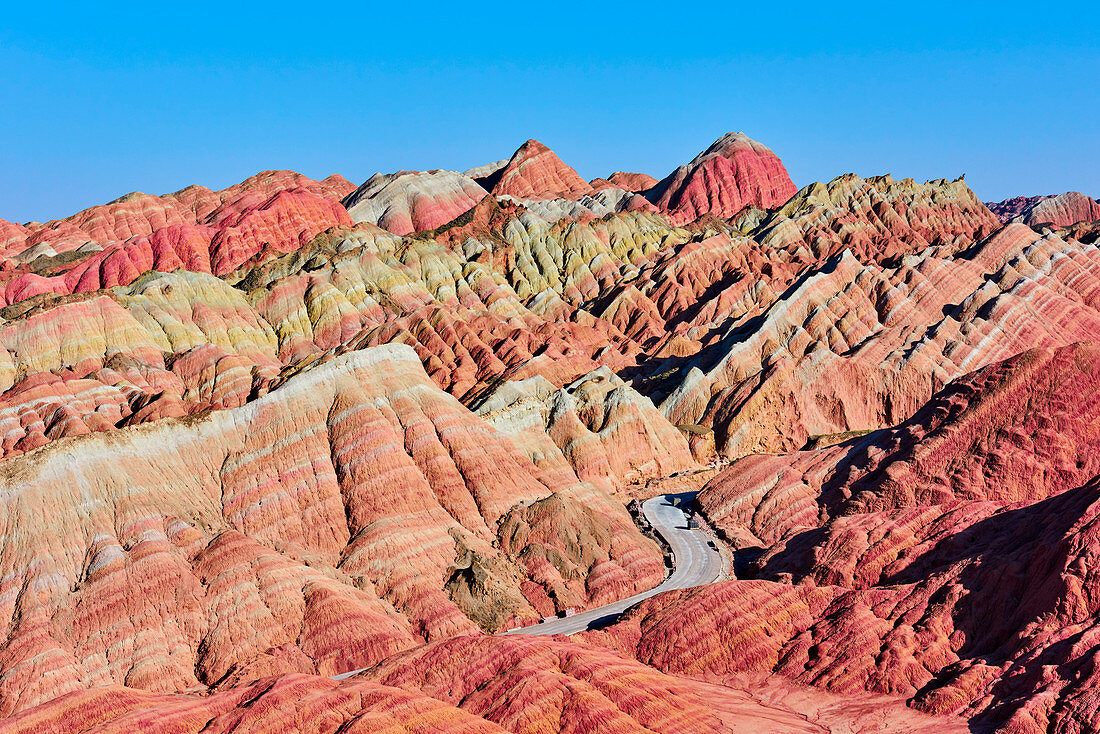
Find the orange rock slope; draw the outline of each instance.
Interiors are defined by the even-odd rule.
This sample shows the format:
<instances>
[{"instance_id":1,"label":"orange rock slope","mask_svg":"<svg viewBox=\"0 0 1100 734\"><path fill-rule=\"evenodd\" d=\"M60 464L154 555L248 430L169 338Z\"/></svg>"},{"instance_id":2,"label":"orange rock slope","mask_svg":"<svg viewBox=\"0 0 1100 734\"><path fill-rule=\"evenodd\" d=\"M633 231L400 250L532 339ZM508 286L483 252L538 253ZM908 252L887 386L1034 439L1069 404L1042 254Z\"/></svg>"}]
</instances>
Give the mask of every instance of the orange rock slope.
<instances>
[{"instance_id":1,"label":"orange rock slope","mask_svg":"<svg viewBox=\"0 0 1100 734\"><path fill-rule=\"evenodd\" d=\"M380 173L358 187L337 176L318 182L290 172L268 172L219 192L195 186L160 198L138 194L51 223L0 224L0 621L0 731L467 730L502 731L941 731L1003 724L1013 731L1094 729L1092 563L1097 346L1100 329L1100 272L1095 221L1034 231L1025 221L1002 225L962 181L846 176L796 189L774 152L733 132L662 181L624 172L588 183L545 146L530 140L508 159L470 170ZM573 608L598 606L655 586L667 571L660 546L636 527L622 502L653 481L718 459L735 462L702 490L698 501L732 549L732 581L651 598L617 623L567 641L485 635ZM369 669L346 683L324 677L361 667Z\"/></svg>"}]
</instances>

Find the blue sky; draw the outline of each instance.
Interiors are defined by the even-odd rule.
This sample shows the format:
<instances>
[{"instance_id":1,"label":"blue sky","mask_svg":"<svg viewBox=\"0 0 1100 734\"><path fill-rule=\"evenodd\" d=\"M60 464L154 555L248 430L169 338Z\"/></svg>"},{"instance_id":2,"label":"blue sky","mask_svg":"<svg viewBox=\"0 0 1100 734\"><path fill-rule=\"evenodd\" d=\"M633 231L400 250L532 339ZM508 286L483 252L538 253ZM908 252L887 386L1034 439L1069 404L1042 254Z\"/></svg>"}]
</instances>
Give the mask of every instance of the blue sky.
<instances>
[{"instance_id":1,"label":"blue sky","mask_svg":"<svg viewBox=\"0 0 1100 734\"><path fill-rule=\"evenodd\" d=\"M5 7L0 29L0 217L19 222L60 217L135 190L163 194L193 183L222 188L263 169L290 168L317 178L339 172L357 183L379 170L469 167L507 156L528 137L538 138L588 179L626 168L662 177L728 130L742 130L776 150L799 186L848 172L928 178L966 176L982 199L1076 189L1100 196L1100 11L1095 3L756 3L585 3L372 4L268 3L262 5L100 4Z\"/></svg>"}]
</instances>

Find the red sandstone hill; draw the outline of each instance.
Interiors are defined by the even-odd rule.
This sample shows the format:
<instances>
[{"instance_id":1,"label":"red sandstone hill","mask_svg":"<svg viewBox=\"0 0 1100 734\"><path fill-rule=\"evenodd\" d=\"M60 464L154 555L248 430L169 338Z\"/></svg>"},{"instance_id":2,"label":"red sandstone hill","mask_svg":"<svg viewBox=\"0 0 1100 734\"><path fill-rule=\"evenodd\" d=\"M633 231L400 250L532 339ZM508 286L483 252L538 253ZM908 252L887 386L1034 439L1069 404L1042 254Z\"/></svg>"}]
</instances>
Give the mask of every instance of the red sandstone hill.
<instances>
[{"instance_id":1,"label":"red sandstone hill","mask_svg":"<svg viewBox=\"0 0 1100 734\"><path fill-rule=\"evenodd\" d=\"M752 679L730 686L664 673L604 648L557 639L459 637L399 654L360 676L340 682L299 673L259 680L251 684L217 691L209 696L143 693L116 686L75 693L12 718L0 731L31 734L49 727L90 732L228 732L253 731L334 734L338 732L512 732L530 734L547 731L635 733L746 734L763 731L791 734L824 734L835 730L890 732L964 732L962 721L910 712L888 697L839 697L790 685L768 685Z\"/></svg>"},{"instance_id":2,"label":"red sandstone hill","mask_svg":"<svg viewBox=\"0 0 1100 734\"><path fill-rule=\"evenodd\" d=\"M636 173L617 171L605 179L595 179L589 183L594 189L617 188L634 192L644 192L654 187L658 182L653 177L643 173Z\"/></svg>"},{"instance_id":3,"label":"red sandstone hill","mask_svg":"<svg viewBox=\"0 0 1100 734\"><path fill-rule=\"evenodd\" d=\"M449 222L470 209L488 194L472 179L454 172L444 171L402 172L388 175L377 174L347 196L342 201L353 221L375 224L395 234L403 235L436 228Z\"/></svg>"},{"instance_id":4,"label":"red sandstone hill","mask_svg":"<svg viewBox=\"0 0 1100 734\"><path fill-rule=\"evenodd\" d=\"M1094 222L1034 231L1025 221L1002 225L963 182L845 175L795 191L776 155L733 133L659 183L637 173L588 182L534 140L507 160L468 171L379 174L361 185L270 171L219 193L197 186L161 198L136 194L49 224L1 224L0 283L0 714L0 731L265 730L702 731L944 731L1003 724L1010 731L1095 729L1093 597L1096 346L1100 325L1100 266ZM659 477L691 482L700 461L734 460L699 496L732 550L736 580L650 599L613 626L567 639L533 640L483 634L570 608L598 605L655 585L665 573L659 547L634 525L623 504ZM370 670L341 684L324 676L367 665Z\"/></svg>"},{"instance_id":5,"label":"red sandstone hill","mask_svg":"<svg viewBox=\"0 0 1100 734\"><path fill-rule=\"evenodd\" d=\"M0 499L4 527L20 529L4 541L26 550L2 560L6 631L0 643L0 712L3 716L88 685L122 685L164 693L293 670L328 675L364 666L423 641L505 627L516 619L535 619L567 608L602 604L656 585L664 574L659 552L600 485L582 482L551 439L542 433L538 465L504 432L496 430L431 383L411 348L394 344L350 353L308 370L245 406L183 421L163 420L124 430L61 439L36 452L0 463L6 493Z\"/></svg>"},{"instance_id":6,"label":"red sandstone hill","mask_svg":"<svg viewBox=\"0 0 1100 734\"><path fill-rule=\"evenodd\" d=\"M708 213L720 217L731 217L748 205L769 209L783 204L797 191L781 161L770 149L739 132L732 132L721 137L689 163L680 167L647 192L647 197L675 224L684 224Z\"/></svg>"},{"instance_id":7,"label":"red sandstone hill","mask_svg":"<svg viewBox=\"0 0 1100 734\"><path fill-rule=\"evenodd\" d=\"M1059 227L1067 227L1076 223L1100 220L1100 202L1079 192L1072 191L1057 195L1026 197L1016 197L988 205L990 209L1002 222L1019 221L1031 226L1047 224Z\"/></svg>"},{"instance_id":8,"label":"red sandstone hill","mask_svg":"<svg viewBox=\"0 0 1100 734\"><path fill-rule=\"evenodd\" d=\"M8 304L48 292L63 295L125 285L149 270L169 271L179 268L222 275L255 258L297 249L325 229L352 222L338 200L354 186L338 175L318 182L290 171L266 171L226 190L213 191L197 185L160 197L134 192L106 205L91 208L66 219L40 224L0 226L5 258L0 265L0 280L4 285L4 302Z\"/></svg>"},{"instance_id":9,"label":"red sandstone hill","mask_svg":"<svg viewBox=\"0 0 1100 734\"><path fill-rule=\"evenodd\" d=\"M721 677L742 670L768 670L840 693L865 691L905 695L918 710L971 716L978 725L1003 725L1009 731L1088 730L1098 714L1094 690L1095 574L1090 570L1099 545L1096 516L1100 503L1100 466L1096 461L1100 347L1090 343L1028 351L952 382L907 422L824 450L744 458L709 484L699 496L707 515L744 549L745 575L757 577L687 594L681 602L652 604L612 636L633 641L632 625L648 630L636 649L638 658L668 672L709 671ZM703 643L710 654L705 662L693 660L687 619L694 629L715 629L737 620L717 649L713 637ZM671 634L660 636L653 625L663 626ZM712 619L700 623L703 608Z\"/></svg>"},{"instance_id":10,"label":"red sandstone hill","mask_svg":"<svg viewBox=\"0 0 1100 734\"><path fill-rule=\"evenodd\" d=\"M525 142L504 166L491 174L483 185L497 196L510 196L521 199L575 198L593 191L592 187L579 176L576 171L562 162L555 153L541 143L533 139Z\"/></svg>"},{"instance_id":11,"label":"red sandstone hill","mask_svg":"<svg viewBox=\"0 0 1100 734\"><path fill-rule=\"evenodd\" d=\"M1010 221L1014 218L1023 214L1034 205L1045 199L1053 198L1054 195L1042 195L1038 196L1020 196L1011 198L998 202L987 202L986 205L998 218L1001 222L1006 223Z\"/></svg>"},{"instance_id":12,"label":"red sandstone hill","mask_svg":"<svg viewBox=\"0 0 1100 734\"><path fill-rule=\"evenodd\" d=\"M64 219L51 221L44 224L32 223L26 226L24 240L6 239L5 254L9 256L20 255L27 248L43 245L57 253L90 242L100 245L127 240L137 235L150 235L165 227L173 225L216 225L262 203L278 192L299 189L322 198L338 200L354 188L345 178L335 175L321 181L316 181L291 171L265 171L227 189L213 191L201 186L191 186L174 193L159 197L133 192L105 205L95 206Z\"/></svg>"}]
</instances>

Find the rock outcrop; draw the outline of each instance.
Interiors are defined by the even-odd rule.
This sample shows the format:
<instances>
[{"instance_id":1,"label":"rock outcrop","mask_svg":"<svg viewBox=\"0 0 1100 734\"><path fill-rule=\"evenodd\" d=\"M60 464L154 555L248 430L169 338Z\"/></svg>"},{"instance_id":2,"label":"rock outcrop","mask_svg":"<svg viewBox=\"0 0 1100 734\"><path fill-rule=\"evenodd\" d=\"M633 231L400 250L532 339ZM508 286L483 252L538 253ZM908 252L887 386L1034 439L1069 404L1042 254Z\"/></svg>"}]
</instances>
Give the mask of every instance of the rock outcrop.
<instances>
[{"instance_id":1,"label":"rock outcrop","mask_svg":"<svg viewBox=\"0 0 1100 734\"><path fill-rule=\"evenodd\" d=\"M1057 195L1051 195L1028 197L1018 197L987 205L1002 222L1021 222L1033 227L1045 225L1057 227L1067 227L1080 222L1089 222L1100 220L1100 202L1079 192L1072 191Z\"/></svg>"},{"instance_id":2,"label":"rock outcrop","mask_svg":"<svg viewBox=\"0 0 1100 734\"><path fill-rule=\"evenodd\" d=\"M470 209L489 193L470 178L455 172L438 170L426 172L401 172L387 175L377 174L342 200L353 222L367 222L399 235L433 229L449 222Z\"/></svg>"},{"instance_id":3,"label":"rock outcrop","mask_svg":"<svg viewBox=\"0 0 1100 734\"><path fill-rule=\"evenodd\" d=\"M26 225L23 239L7 236L6 257L16 257L26 262L43 254L54 255L91 243L101 246L114 242L123 242L139 235L151 235L161 229L175 225L215 225L239 215L246 209L258 207L280 191L300 190L321 198L337 201L354 189L354 185L336 174L319 182L291 171L265 171L229 188L217 192L201 186L191 186L174 193L159 197L133 192L105 205L95 206L64 219Z\"/></svg>"},{"instance_id":4,"label":"rock outcrop","mask_svg":"<svg viewBox=\"0 0 1100 734\"><path fill-rule=\"evenodd\" d=\"M559 389L541 375L518 381L505 382L475 405L475 411L496 428L507 435L539 465L566 460L580 478L614 488L626 483L667 476L694 465L686 438L662 417L650 401L632 389L606 367L602 367Z\"/></svg>"},{"instance_id":5,"label":"rock outcrop","mask_svg":"<svg viewBox=\"0 0 1100 734\"><path fill-rule=\"evenodd\" d=\"M645 192L654 187L659 182L649 174L617 171L605 179L596 179L589 183L594 189L599 190L607 188L616 188L632 192Z\"/></svg>"},{"instance_id":6,"label":"rock outcrop","mask_svg":"<svg viewBox=\"0 0 1100 734\"><path fill-rule=\"evenodd\" d=\"M220 192L196 186L162 197L135 194L48 224L0 222L0 710L0 731L357 731L796 731L1095 730L1096 536L1100 303L1100 229L1063 196L1022 204L1005 225L961 181L844 176L795 191L778 156L740 134L730 134L661 182L625 172L588 183L535 140L507 160L468 170L379 174L357 189L339 176L317 181L289 172L266 172ZM651 597L615 623L570 641L484 634L628 597L664 579L662 551L632 523L624 498L702 485L699 463L713 462L697 500L729 547L726 583ZM349 682L324 677L368 667Z\"/></svg>"},{"instance_id":7,"label":"rock outcrop","mask_svg":"<svg viewBox=\"0 0 1100 734\"><path fill-rule=\"evenodd\" d=\"M9 238L0 277L5 305L43 294L65 295L127 285L149 270L171 271L178 268L222 276L256 259L262 259L297 249L330 227L352 224L339 199L352 185L338 176L317 182L289 171L262 173L234 187L217 192L194 186L160 198L136 193L65 219L24 228L26 237Z\"/></svg>"},{"instance_id":8,"label":"rock outcrop","mask_svg":"<svg viewBox=\"0 0 1100 734\"><path fill-rule=\"evenodd\" d=\"M507 195L519 199L542 199L559 198L574 199L593 192L593 188L551 150L541 143L533 139L525 142L504 166L491 173L482 185L490 189L493 194L499 196Z\"/></svg>"},{"instance_id":9,"label":"rock outcrop","mask_svg":"<svg viewBox=\"0 0 1100 734\"><path fill-rule=\"evenodd\" d=\"M351 353L311 368L248 405L189 420L165 420L121 431L62 439L30 455L1 462L0 524L19 533L5 535L12 552L2 560L5 637L0 643L0 714L6 715L88 685L119 684L160 693L292 670L330 674L368 665L417 642L505 626L510 621L613 600L653 586L664 577L660 552L634 526L624 508L593 485L582 483L566 464L544 472L509 441L428 380L413 349L395 344Z\"/></svg>"},{"instance_id":10,"label":"rock outcrop","mask_svg":"<svg viewBox=\"0 0 1100 734\"><path fill-rule=\"evenodd\" d=\"M846 248L863 260L885 261L906 254L917 254L936 246L942 252L960 249L992 233L998 226L998 221L977 198L961 178L951 181L940 179L920 184L911 179L894 180L890 175L867 178L846 174L826 183L814 183L800 190L774 212L747 211L738 219L737 224L750 230L763 247L781 249L804 245L818 258L830 257Z\"/></svg>"},{"instance_id":11,"label":"rock outcrop","mask_svg":"<svg viewBox=\"0 0 1100 734\"><path fill-rule=\"evenodd\" d=\"M687 224L705 214L721 217L732 217L748 205L768 209L784 204L797 190L780 159L768 148L739 132L731 132L723 136L689 163L678 168L648 191L646 195L668 218L673 225Z\"/></svg>"},{"instance_id":12,"label":"rock outcrop","mask_svg":"<svg viewBox=\"0 0 1100 734\"><path fill-rule=\"evenodd\" d=\"M964 732L964 722L907 711L888 697L845 698L785 685L767 686L755 681L726 686L663 673L600 647L536 638L458 638L396 655L360 677L339 681L299 674L264 679L209 695L156 695L117 687L74 693L13 718L3 730L18 734L49 730L63 733L144 731L152 734L255 731L333 734L340 732L509 732L531 734L548 731L657 732L700 734L743 734L763 730L788 734L822 734L837 730L895 732Z\"/></svg>"},{"instance_id":13,"label":"rock outcrop","mask_svg":"<svg viewBox=\"0 0 1100 734\"><path fill-rule=\"evenodd\" d=\"M918 710L967 716L975 726L1000 726L1009 731L1084 730L1097 718L1092 638L1097 634L1091 559L1095 552L1100 472L1094 457L1099 437L1093 424L1100 382L1100 347L1088 342L1055 349L1034 349L954 381L907 422L820 450L742 459L706 486L698 498L706 513L743 551L743 574L752 577L650 604L614 634L633 645L639 659L671 673L729 675L741 670L773 672L840 693L865 691L904 695ZM721 646L711 638L696 649L689 629L724 630Z\"/></svg>"}]
</instances>

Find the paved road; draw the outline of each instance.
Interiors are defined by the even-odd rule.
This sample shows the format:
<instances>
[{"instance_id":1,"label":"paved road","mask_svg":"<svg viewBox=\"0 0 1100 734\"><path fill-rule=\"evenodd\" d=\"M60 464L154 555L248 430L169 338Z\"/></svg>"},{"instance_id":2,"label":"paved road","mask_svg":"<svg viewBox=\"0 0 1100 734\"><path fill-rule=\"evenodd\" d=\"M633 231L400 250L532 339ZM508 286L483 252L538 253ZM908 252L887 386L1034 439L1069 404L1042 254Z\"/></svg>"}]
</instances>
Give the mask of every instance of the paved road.
<instances>
[{"instance_id":1,"label":"paved road","mask_svg":"<svg viewBox=\"0 0 1100 734\"><path fill-rule=\"evenodd\" d=\"M722 572L722 559L720 553L708 545L709 538L702 529L688 529L686 516L682 510L672 505L672 499L677 496L684 505L694 498L694 492L675 495L664 495L649 499L641 505L643 513L651 525L673 550L673 573L661 584L647 591L608 605L578 613L572 617L560 618L503 633L533 635L570 634L588 629L601 627L611 623L630 607L661 592L708 584L716 580ZM331 676L337 680L345 679L362 672L365 668Z\"/></svg>"},{"instance_id":2,"label":"paved road","mask_svg":"<svg viewBox=\"0 0 1100 734\"><path fill-rule=\"evenodd\" d=\"M536 635L569 634L609 624L628 608L661 592L708 584L716 580L722 572L722 559L720 553L708 545L709 538L702 529L688 529L684 512L671 504L673 497L678 497L684 505L694 498L694 492L675 495L664 495L647 500L642 506L643 513L654 529L671 546L673 557L673 572L663 583L652 589L608 605L578 613L571 617L556 619L504 633Z\"/></svg>"}]
</instances>

